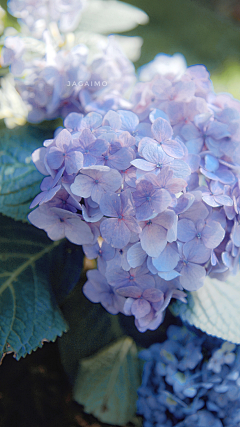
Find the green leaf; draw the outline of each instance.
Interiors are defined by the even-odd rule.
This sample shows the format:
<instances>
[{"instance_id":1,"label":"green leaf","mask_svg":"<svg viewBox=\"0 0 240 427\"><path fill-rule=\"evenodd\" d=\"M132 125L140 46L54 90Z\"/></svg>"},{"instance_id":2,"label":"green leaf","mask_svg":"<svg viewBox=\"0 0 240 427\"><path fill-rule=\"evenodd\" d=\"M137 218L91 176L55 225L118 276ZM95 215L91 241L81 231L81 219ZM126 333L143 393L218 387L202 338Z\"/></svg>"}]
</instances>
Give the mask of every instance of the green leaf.
<instances>
[{"instance_id":1,"label":"green leaf","mask_svg":"<svg viewBox=\"0 0 240 427\"><path fill-rule=\"evenodd\" d=\"M186 305L178 302L172 305L172 310L175 315L180 315L183 321L185 321L209 334L240 345L240 281L240 272L235 276L231 276L225 281L220 281L214 278L206 277L203 287L196 291L188 294L188 302Z\"/></svg>"},{"instance_id":2,"label":"green leaf","mask_svg":"<svg viewBox=\"0 0 240 427\"><path fill-rule=\"evenodd\" d=\"M45 139L51 138L53 134L52 130L44 128L39 128L28 125L14 129L0 128L0 212L8 216L17 220L25 220L29 211L29 206L36 194L40 192L40 186L43 176L37 170L31 159L31 154L36 148L40 147Z\"/></svg>"},{"instance_id":3,"label":"green leaf","mask_svg":"<svg viewBox=\"0 0 240 427\"><path fill-rule=\"evenodd\" d=\"M76 377L80 360L90 356L99 351L105 346L124 335L123 331L119 323L119 316L109 314L99 303L92 303L86 298L82 292L82 286L86 280L83 276L81 282L75 288L62 306L62 310L69 327L68 333L63 335L59 342L59 348L63 367L73 383Z\"/></svg>"},{"instance_id":4,"label":"green leaf","mask_svg":"<svg viewBox=\"0 0 240 427\"><path fill-rule=\"evenodd\" d=\"M148 22L148 18L147 14L138 8L127 4L123 2L114 0L90 0L87 7L84 11L78 30L83 31L106 34L122 32L130 30L140 24L144 25Z\"/></svg>"},{"instance_id":5,"label":"green leaf","mask_svg":"<svg viewBox=\"0 0 240 427\"><path fill-rule=\"evenodd\" d=\"M79 403L83 405L86 412L95 415L101 422L118 425L124 425L131 420L136 411L137 390L141 383L140 363L138 359L138 353L136 345L130 337L124 337L93 356L82 360L74 389L74 399Z\"/></svg>"},{"instance_id":6,"label":"green leaf","mask_svg":"<svg viewBox=\"0 0 240 427\"><path fill-rule=\"evenodd\" d=\"M41 346L43 341L53 341L64 332L67 330L67 326L57 305L49 284L49 254L60 243L50 241L43 232L29 225L14 221L8 218L0 216L0 357L8 352L14 352L17 360Z\"/></svg>"}]
</instances>

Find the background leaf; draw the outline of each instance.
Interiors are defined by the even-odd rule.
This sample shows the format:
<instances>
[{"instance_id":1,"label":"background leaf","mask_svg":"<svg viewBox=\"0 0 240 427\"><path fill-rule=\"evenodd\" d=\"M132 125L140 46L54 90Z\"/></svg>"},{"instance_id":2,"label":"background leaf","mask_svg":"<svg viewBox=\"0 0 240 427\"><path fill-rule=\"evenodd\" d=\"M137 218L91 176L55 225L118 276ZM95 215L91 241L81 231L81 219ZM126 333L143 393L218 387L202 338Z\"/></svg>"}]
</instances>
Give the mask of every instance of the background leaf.
<instances>
[{"instance_id":1,"label":"background leaf","mask_svg":"<svg viewBox=\"0 0 240 427\"><path fill-rule=\"evenodd\" d=\"M21 127L18 127L14 129L0 128L0 212L17 220L25 220L29 211L29 206L36 194L40 192L40 186L43 176L37 170L31 159L31 153L37 148L41 146L44 140L53 137L53 132L51 127L47 128L43 126L39 127L29 125Z\"/></svg>"},{"instance_id":2,"label":"background leaf","mask_svg":"<svg viewBox=\"0 0 240 427\"><path fill-rule=\"evenodd\" d=\"M58 304L62 304L67 296L68 296L78 282L82 273L83 263L84 254L81 246L73 244L64 238L58 246L54 248L50 255L51 256L50 275L50 282L57 300Z\"/></svg>"},{"instance_id":3,"label":"background leaf","mask_svg":"<svg viewBox=\"0 0 240 427\"><path fill-rule=\"evenodd\" d=\"M209 334L237 344L240 344L240 273L235 276L231 276L225 281L220 281L214 278L206 277L203 287L194 292L188 293L188 303L184 304L177 302L172 305L172 310L175 315L180 315L183 321L185 321Z\"/></svg>"},{"instance_id":4,"label":"background leaf","mask_svg":"<svg viewBox=\"0 0 240 427\"><path fill-rule=\"evenodd\" d=\"M123 2L114 0L90 0L85 10L84 10L80 24L78 29L81 31L85 31L104 34L108 34L122 32L130 30L141 24L145 24L148 22L148 18L147 14L138 8L127 4Z\"/></svg>"},{"instance_id":5,"label":"background leaf","mask_svg":"<svg viewBox=\"0 0 240 427\"><path fill-rule=\"evenodd\" d=\"M82 286L86 280L83 276L82 281L78 284L66 300L62 307L63 314L69 326L69 332L63 335L59 341L59 347L62 363L68 376L73 383L76 377L80 360L90 356L100 350L105 346L125 334L119 324L118 316L109 314L100 304L91 302L82 294Z\"/></svg>"},{"instance_id":6,"label":"background leaf","mask_svg":"<svg viewBox=\"0 0 240 427\"><path fill-rule=\"evenodd\" d=\"M17 360L22 357L41 346L44 340L53 341L64 332L67 330L67 326L57 305L49 285L49 255L59 242L53 242L48 239L45 233L27 224L23 224L1 216L0 219L0 327L0 356L8 352L14 352L16 356Z\"/></svg>"},{"instance_id":7,"label":"background leaf","mask_svg":"<svg viewBox=\"0 0 240 427\"><path fill-rule=\"evenodd\" d=\"M80 368L74 389L74 398L78 403L83 404L86 412L94 415L101 421L105 423L120 425L124 425L131 420L136 411L137 390L141 383L140 363L138 360L138 353L136 345L130 337L124 337L119 340L95 355L81 361Z\"/></svg>"}]
</instances>

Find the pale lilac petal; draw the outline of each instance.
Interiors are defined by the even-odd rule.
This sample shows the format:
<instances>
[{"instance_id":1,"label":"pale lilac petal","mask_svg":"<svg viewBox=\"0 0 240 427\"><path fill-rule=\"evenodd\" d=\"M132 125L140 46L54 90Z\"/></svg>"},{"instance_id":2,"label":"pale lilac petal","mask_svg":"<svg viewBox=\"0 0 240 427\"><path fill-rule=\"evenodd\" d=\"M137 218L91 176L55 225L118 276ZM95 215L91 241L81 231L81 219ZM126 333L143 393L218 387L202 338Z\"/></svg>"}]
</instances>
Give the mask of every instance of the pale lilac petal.
<instances>
[{"instance_id":1,"label":"pale lilac petal","mask_svg":"<svg viewBox=\"0 0 240 427\"><path fill-rule=\"evenodd\" d=\"M121 129L128 131L131 133L134 132L139 123L139 120L137 115L130 111L120 110L118 110L118 113L121 119L122 123Z\"/></svg>"},{"instance_id":2,"label":"pale lilac petal","mask_svg":"<svg viewBox=\"0 0 240 427\"><path fill-rule=\"evenodd\" d=\"M195 291L202 287L204 283L204 279L206 275L206 271L205 268L196 264L189 263L189 264L184 265L181 271L181 275L179 279L180 283L183 287L185 289L189 291Z\"/></svg>"},{"instance_id":3,"label":"pale lilac petal","mask_svg":"<svg viewBox=\"0 0 240 427\"><path fill-rule=\"evenodd\" d=\"M77 176L76 177L73 184L70 186L72 193L82 197L87 198L91 196L92 189L94 184L94 180L90 177L86 175L81 174Z\"/></svg>"},{"instance_id":4,"label":"pale lilac petal","mask_svg":"<svg viewBox=\"0 0 240 427\"><path fill-rule=\"evenodd\" d=\"M145 226L139 236L143 250L150 256L153 257L158 257L162 251L163 251L166 246L167 242L167 230L164 228L153 223L150 224Z\"/></svg>"},{"instance_id":5,"label":"pale lilac petal","mask_svg":"<svg viewBox=\"0 0 240 427\"><path fill-rule=\"evenodd\" d=\"M51 169L57 169L61 166L64 161L65 157L64 158L64 153L61 151L56 147L50 147L49 151L47 155L47 162Z\"/></svg>"},{"instance_id":6,"label":"pale lilac petal","mask_svg":"<svg viewBox=\"0 0 240 427\"><path fill-rule=\"evenodd\" d=\"M112 218L105 220L101 223L100 228L101 234L104 239L115 248L121 248L125 246L129 243L131 235L131 233L129 229L122 220L114 219L115 218Z\"/></svg>"},{"instance_id":7,"label":"pale lilac petal","mask_svg":"<svg viewBox=\"0 0 240 427\"><path fill-rule=\"evenodd\" d=\"M55 140L56 147L57 147L63 152L64 152L69 148L70 148L72 142L72 138L71 134L67 129L63 129L63 130L59 132Z\"/></svg>"},{"instance_id":8,"label":"pale lilac petal","mask_svg":"<svg viewBox=\"0 0 240 427\"><path fill-rule=\"evenodd\" d=\"M181 158L184 156L184 152L182 148L180 143L174 140L170 140L172 141L165 141L162 145L162 147L166 154L174 158L180 159Z\"/></svg>"},{"instance_id":9,"label":"pale lilac petal","mask_svg":"<svg viewBox=\"0 0 240 427\"><path fill-rule=\"evenodd\" d=\"M172 128L168 121L160 117L153 122L152 127L152 131L154 136L156 140L160 142L165 141L171 139L173 132Z\"/></svg>"},{"instance_id":10,"label":"pale lilac petal","mask_svg":"<svg viewBox=\"0 0 240 427\"><path fill-rule=\"evenodd\" d=\"M131 160L131 165L135 166L135 167L144 171L151 171L155 170L156 166L154 163L151 163L145 160L141 159L136 159L132 161Z\"/></svg>"},{"instance_id":11,"label":"pale lilac petal","mask_svg":"<svg viewBox=\"0 0 240 427\"><path fill-rule=\"evenodd\" d=\"M162 301L163 297L164 299L164 294L161 290L154 288L150 288L145 290L144 291L142 295L143 298L150 302L157 302Z\"/></svg>"},{"instance_id":12,"label":"pale lilac petal","mask_svg":"<svg viewBox=\"0 0 240 427\"><path fill-rule=\"evenodd\" d=\"M201 237L203 242L207 248L213 249L217 247L222 241L225 235L225 231L219 223L215 221L209 221L205 226L203 230L202 229Z\"/></svg>"},{"instance_id":13,"label":"pale lilac petal","mask_svg":"<svg viewBox=\"0 0 240 427\"><path fill-rule=\"evenodd\" d=\"M142 294L142 290L139 287L135 286L126 286L122 287L118 287L116 290L117 293L122 296L127 297L136 298L140 298Z\"/></svg>"},{"instance_id":14,"label":"pale lilac petal","mask_svg":"<svg viewBox=\"0 0 240 427\"><path fill-rule=\"evenodd\" d=\"M67 154L65 161L65 167L66 171L69 175L77 173L83 166L83 154L79 151L73 151Z\"/></svg>"},{"instance_id":15,"label":"pale lilac petal","mask_svg":"<svg viewBox=\"0 0 240 427\"><path fill-rule=\"evenodd\" d=\"M129 264L132 268L138 267L138 266L142 265L145 260L147 256L146 252L142 249L141 243L137 242L139 243L136 243L129 248L127 254L127 260Z\"/></svg>"},{"instance_id":16,"label":"pale lilac petal","mask_svg":"<svg viewBox=\"0 0 240 427\"><path fill-rule=\"evenodd\" d=\"M196 236L197 232L196 228L194 224L191 220L185 219L183 219L178 222L177 235L177 237L179 240L183 242L187 242L191 240Z\"/></svg>"},{"instance_id":17,"label":"pale lilac petal","mask_svg":"<svg viewBox=\"0 0 240 427\"><path fill-rule=\"evenodd\" d=\"M168 271L172 271L177 265L179 260L179 255L176 248L172 244L168 244L164 250L157 258L153 258L152 262L153 262L154 267L159 271L164 271L164 272Z\"/></svg>"},{"instance_id":18,"label":"pale lilac petal","mask_svg":"<svg viewBox=\"0 0 240 427\"><path fill-rule=\"evenodd\" d=\"M188 260L194 263L201 264L202 264L208 261L211 255L211 250L207 248L206 247L201 241L197 241L197 242L192 240L192 241L185 243L183 247L183 252L187 260Z\"/></svg>"},{"instance_id":19,"label":"pale lilac petal","mask_svg":"<svg viewBox=\"0 0 240 427\"><path fill-rule=\"evenodd\" d=\"M46 155L47 151L48 150L44 147L41 147L37 149L32 153L32 160L34 163L39 172L43 174L44 175L49 175L49 173L46 168L44 163L44 159Z\"/></svg>"},{"instance_id":20,"label":"pale lilac petal","mask_svg":"<svg viewBox=\"0 0 240 427\"><path fill-rule=\"evenodd\" d=\"M172 271L166 272L158 272L158 276L167 281L170 281L180 276L180 273L176 272L178 271L173 270Z\"/></svg>"},{"instance_id":21,"label":"pale lilac petal","mask_svg":"<svg viewBox=\"0 0 240 427\"><path fill-rule=\"evenodd\" d=\"M135 317L137 319L141 318L147 315L151 310L151 306L148 301L147 301L144 299L138 299L134 301L131 307L131 312Z\"/></svg>"}]
</instances>

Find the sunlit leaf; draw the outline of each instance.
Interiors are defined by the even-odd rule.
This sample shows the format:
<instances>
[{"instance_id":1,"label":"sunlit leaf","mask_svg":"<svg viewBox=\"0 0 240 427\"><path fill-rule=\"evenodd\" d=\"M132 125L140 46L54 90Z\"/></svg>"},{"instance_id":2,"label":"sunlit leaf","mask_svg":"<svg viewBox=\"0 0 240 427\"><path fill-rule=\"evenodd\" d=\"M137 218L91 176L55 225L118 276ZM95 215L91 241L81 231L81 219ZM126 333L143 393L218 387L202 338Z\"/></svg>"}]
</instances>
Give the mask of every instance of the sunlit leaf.
<instances>
[{"instance_id":1,"label":"sunlit leaf","mask_svg":"<svg viewBox=\"0 0 240 427\"><path fill-rule=\"evenodd\" d=\"M17 222L5 217L0 216L0 357L6 353L13 352L18 360L21 356L22 357L41 346L43 341L54 341L57 336L61 336L63 332L67 330L67 326L57 305L49 285L49 255L59 243L50 241L43 232L30 225Z\"/></svg>"},{"instance_id":2,"label":"sunlit leaf","mask_svg":"<svg viewBox=\"0 0 240 427\"><path fill-rule=\"evenodd\" d=\"M146 13L136 7L130 5L120 1L112 0L91 0L83 13L79 28L82 31L106 34L124 32L132 29L141 24L146 24L148 21L148 17Z\"/></svg>"},{"instance_id":3,"label":"sunlit leaf","mask_svg":"<svg viewBox=\"0 0 240 427\"><path fill-rule=\"evenodd\" d=\"M125 425L133 417L136 410L137 390L141 383L140 366L137 355L138 353L136 345L130 337L124 337L119 340L95 355L81 361L79 373L74 388L74 398L78 403L83 404L86 412L94 415L101 421L105 423L120 425Z\"/></svg>"},{"instance_id":4,"label":"sunlit leaf","mask_svg":"<svg viewBox=\"0 0 240 427\"><path fill-rule=\"evenodd\" d=\"M175 315L180 315L183 321L185 321L209 334L240 345L240 272L235 276L230 276L225 282L209 277L206 278L203 287L196 291L188 294L188 304L183 304L178 302L173 305L173 311Z\"/></svg>"}]
</instances>

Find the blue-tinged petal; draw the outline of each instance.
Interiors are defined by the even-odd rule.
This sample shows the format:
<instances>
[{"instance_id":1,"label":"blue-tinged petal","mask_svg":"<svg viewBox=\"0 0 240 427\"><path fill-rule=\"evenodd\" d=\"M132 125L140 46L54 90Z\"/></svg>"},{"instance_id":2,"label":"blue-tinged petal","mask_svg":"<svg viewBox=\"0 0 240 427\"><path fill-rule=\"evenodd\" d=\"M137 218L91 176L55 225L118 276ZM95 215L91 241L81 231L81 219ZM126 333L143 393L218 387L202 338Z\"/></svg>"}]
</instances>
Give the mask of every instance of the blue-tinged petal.
<instances>
[{"instance_id":1,"label":"blue-tinged petal","mask_svg":"<svg viewBox=\"0 0 240 427\"><path fill-rule=\"evenodd\" d=\"M157 144L157 142L153 139L149 137L146 137L142 138L139 142L138 147L138 151L141 156L142 156L142 152L145 147L146 146L151 143L152 144Z\"/></svg>"},{"instance_id":2,"label":"blue-tinged petal","mask_svg":"<svg viewBox=\"0 0 240 427\"><path fill-rule=\"evenodd\" d=\"M117 293L122 296L127 297L136 298L140 298L142 294L142 290L137 286L125 286L123 287L118 287L116 290Z\"/></svg>"},{"instance_id":3,"label":"blue-tinged petal","mask_svg":"<svg viewBox=\"0 0 240 427\"><path fill-rule=\"evenodd\" d=\"M118 113L112 110L109 110L105 116L104 116L102 125L105 126L110 126L113 130L117 130L121 128L121 121L120 117Z\"/></svg>"},{"instance_id":4,"label":"blue-tinged petal","mask_svg":"<svg viewBox=\"0 0 240 427\"><path fill-rule=\"evenodd\" d=\"M233 201L229 196L225 195L223 195L217 196L219 195L215 196L214 195L215 201L221 205L228 206L233 206Z\"/></svg>"},{"instance_id":5,"label":"blue-tinged petal","mask_svg":"<svg viewBox=\"0 0 240 427\"><path fill-rule=\"evenodd\" d=\"M156 166L154 163L151 163L145 160L141 159L136 159L132 161L131 160L131 165L135 166L135 167L144 171L151 171L155 170Z\"/></svg>"},{"instance_id":6,"label":"blue-tinged petal","mask_svg":"<svg viewBox=\"0 0 240 427\"><path fill-rule=\"evenodd\" d=\"M209 123L208 128L206 132L206 134L218 140L226 137L230 137L231 135L231 134L228 129L228 125L217 121L213 121Z\"/></svg>"},{"instance_id":7,"label":"blue-tinged petal","mask_svg":"<svg viewBox=\"0 0 240 427\"><path fill-rule=\"evenodd\" d=\"M67 239L71 242L80 245L87 244L91 244L93 241L94 237L89 226L88 226L86 222L82 221L79 217L76 216L75 218L70 218L66 220L65 233Z\"/></svg>"},{"instance_id":8,"label":"blue-tinged petal","mask_svg":"<svg viewBox=\"0 0 240 427\"><path fill-rule=\"evenodd\" d=\"M154 218L153 221L154 224L157 224L167 229L169 229L173 226L176 216L173 210L166 210L165 211Z\"/></svg>"},{"instance_id":9,"label":"blue-tinged petal","mask_svg":"<svg viewBox=\"0 0 240 427\"><path fill-rule=\"evenodd\" d=\"M169 122L166 120L160 117L153 122L152 127L152 132L154 136L157 141L162 142L171 139L173 132L172 128Z\"/></svg>"},{"instance_id":10,"label":"blue-tinged petal","mask_svg":"<svg viewBox=\"0 0 240 427\"><path fill-rule=\"evenodd\" d=\"M102 118L101 114L93 112L90 112L82 119L81 124L81 128L88 128L91 130L93 130L101 126L102 122Z\"/></svg>"},{"instance_id":11,"label":"blue-tinged petal","mask_svg":"<svg viewBox=\"0 0 240 427\"><path fill-rule=\"evenodd\" d=\"M150 272L155 275L156 274L158 273L158 270L154 267L152 262L152 258L148 256L147 261L147 266Z\"/></svg>"},{"instance_id":12,"label":"blue-tinged petal","mask_svg":"<svg viewBox=\"0 0 240 427\"><path fill-rule=\"evenodd\" d=\"M184 152L179 142L174 140L170 140L168 141L164 141L164 144L163 142L162 147L166 154L174 158L179 159L183 157L184 156Z\"/></svg>"},{"instance_id":13,"label":"blue-tinged petal","mask_svg":"<svg viewBox=\"0 0 240 427\"><path fill-rule=\"evenodd\" d=\"M50 147L49 151L47 155L47 162L51 169L57 170L63 163L65 158L64 155L65 154L56 147Z\"/></svg>"},{"instance_id":14,"label":"blue-tinged petal","mask_svg":"<svg viewBox=\"0 0 240 427\"><path fill-rule=\"evenodd\" d=\"M205 157L205 167L208 171L213 172L215 172L219 167L219 161L213 156L209 154L208 153Z\"/></svg>"},{"instance_id":15,"label":"blue-tinged petal","mask_svg":"<svg viewBox=\"0 0 240 427\"><path fill-rule=\"evenodd\" d=\"M94 183L93 179L90 176L81 174L77 176L76 177L73 183L70 187L73 194L86 198L91 196L91 194Z\"/></svg>"},{"instance_id":16,"label":"blue-tinged petal","mask_svg":"<svg viewBox=\"0 0 240 427\"><path fill-rule=\"evenodd\" d=\"M207 248L206 247L201 241L197 241L193 240L192 241L185 243L183 247L183 253L187 260L192 262L193 263L202 264L206 262L210 259L211 255L211 250Z\"/></svg>"},{"instance_id":17,"label":"blue-tinged petal","mask_svg":"<svg viewBox=\"0 0 240 427\"><path fill-rule=\"evenodd\" d=\"M82 205L82 213L83 219L87 222L88 222L92 223L97 222L102 219L103 215L99 208L92 208L88 211L84 205Z\"/></svg>"},{"instance_id":18,"label":"blue-tinged petal","mask_svg":"<svg viewBox=\"0 0 240 427\"><path fill-rule=\"evenodd\" d=\"M190 206L190 207L181 214L181 218L186 218L191 220L194 222L198 219L204 220L209 214L208 208L205 205L205 204L200 201L195 200ZM201 196L201 191L200 194Z\"/></svg>"},{"instance_id":19,"label":"blue-tinged petal","mask_svg":"<svg viewBox=\"0 0 240 427\"><path fill-rule=\"evenodd\" d=\"M77 112L73 112L69 114L68 115L64 121L64 126L70 131L76 131L80 130L81 125L81 121L83 117L83 114L75 113Z\"/></svg>"},{"instance_id":20,"label":"blue-tinged petal","mask_svg":"<svg viewBox=\"0 0 240 427\"><path fill-rule=\"evenodd\" d=\"M131 309L132 305L135 300L132 298L127 298L127 300L125 302L124 306L123 311L125 315L129 315L130 316L132 314Z\"/></svg>"},{"instance_id":21,"label":"blue-tinged petal","mask_svg":"<svg viewBox=\"0 0 240 427\"><path fill-rule=\"evenodd\" d=\"M236 179L233 173L225 167L222 166L221 165L217 171L215 171L215 174L217 178L220 182L224 184L228 184L230 185L234 183Z\"/></svg>"},{"instance_id":22,"label":"blue-tinged petal","mask_svg":"<svg viewBox=\"0 0 240 427\"><path fill-rule=\"evenodd\" d=\"M201 237L204 244L207 248L213 249L217 247L222 241L225 235L225 231L219 223L215 221L209 221L203 229L201 233Z\"/></svg>"},{"instance_id":23,"label":"blue-tinged petal","mask_svg":"<svg viewBox=\"0 0 240 427\"><path fill-rule=\"evenodd\" d=\"M46 157L47 150L45 147L41 147L32 152L32 160L34 163L39 172L43 174L44 175L49 175L49 173L45 166L44 161L45 155Z\"/></svg>"},{"instance_id":24,"label":"blue-tinged petal","mask_svg":"<svg viewBox=\"0 0 240 427\"><path fill-rule=\"evenodd\" d=\"M204 141L202 137L200 138L198 138L192 139L186 142L186 146L188 150L189 154L195 154L195 155L199 154L202 150L204 143Z\"/></svg>"},{"instance_id":25,"label":"blue-tinged petal","mask_svg":"<svg viewBox=\"0 0 240 427\"><path fill-rule=\"evenodd\" d=\"M100 228L101 234L104 239L115 248L122 248L129 243L131 235L131 233L129 229L122 220L120 220L117 218L111 218L106 220L105 220L101 223Z\"/></svg>"},{"instance_id":26,"label":"blue-tinged petal","mask_svg":"<svg viewBox=\"0 0 240 427\"><path fill-rule=\"evenodd\" d=\"M182 219L178 222L177 233L177 237L180 241L185 242L187 242L191 240L196 236L197 232L195 225L191 220L187 219Z\"/></svg>"},{"instance_id":27,"label":"blue-tinged petal","mask_svg":"<svg viewBox=\"0 0 240 427\"><path fill-rule=\"evenodd\" d=\"M158 257L162 251L163 251L166 246L167 242L167 230L164 228L149 221L149 225L147 224L143 229L139 236L143 250L150 256L153 257Z\"/></svg>"},{"instance_id":28,"label":"blue-tinged petal","mask_svg":"<svg viewBox=\"0 0 240 427\"><path fill-rule=\"evenodd\" d=\"M107 194L104 194L100 201L100 208L103 214L107 216L112 217L118 218L119 215L121 215L121 200L119 196L117 194L113 193L109 194L110 193L105 193Z\"/></svg>"},{"instance_id":29,"label":"blue-tinged petal","mask_svg":"<svg viewBox=\"0 0 240 427\"><path fill-rule=\"evenodd\" d=\"M137 242L128 249L127 254L127 260L130 266L133 268L137 267L143 264L146 259L147 255L145 251L143 250L140 242Z\"/></svg>"},{"instance_id":30,"label":"blue-tinged petal","mask_svg":"<svg viewBox=\"0 0 240 427\"><path fill-rule=\"evenodd\" d=\"M160 290L155 288L149 288L145 290L144 289L142 296L143 298L152 303L162 301L164 297L164 293Z\"/></svg>"},{"instance_id":31,"label":"blue-tinged petal","mask_svg":"<svg viewBox=\"0 0 240 427\"><path fill-rule=\"evenodd\" d=\"M202 287L204 283L204 279L206 275L206 270L202 266L195 264L189 263L185 265L184 265L182 269L181 270L181 275L179 278L180 283L183 287L185 289L189 291L195 291Z\"/></svg>"},{"instance_id":32,"label":"blue-tinged petal","mask_svg":"<svg viewBox=\"0 0 240 427\"><path fill-rule=\"evenodd\" d=\"M150 112L149 117L150 121L153 123L157 118L161 118L166 120L166 121L170 122L168 117L166 113L163 111L158 109L154 109Z\"/></svg>"},{"instance_id":33,"label":"blue-tinged petal","mask_svg":"<svg viewBox=\"0 0 240 427\"><path fill-rule=\"evenodd\" d=\"M67 151L70 147L72 143L72 138L71 134L67 129L63 129L57 136L55 140L56 147L58 147L62 152Z\"/></svg>"},{"instance_id":34,"label":"blue-tinged petal","mask_svg":"<svg viewBox=\"0 0 240 427\"><path fill-rule=\"evenodd\" d=\"M187 194L183 194L178 200L177 198L177 204L174 208L174 210L177 215L182 213L186 211L190 208L193 203L195 199L194 195L190 193L185 193Z\"/></svg>"},{"instance_id":35,"label":"blue-tinged petal","mask_svg":"<svg viewBox=\"0 0 240 427\"><path fill-rule=\"evenodd\" d=\"M222 205L221 201L220 199L220 203L219 203L215 200L216 198L216 196L214 196L208 193L203 193L202 198L203 201L208 205L212 207L218 207Z\"/></svg>"},{"instance_id":36,"label":"blue-tinged petal","mask_svg":"<svg viewBox=\"0 0 240 427\"><path fill-rule=\"evenodd\" d=\"M236 221L235 220L234 225L231 232L231 237L233 242L235 246L240 247L240 224Z\"/></svg>"},{"instance_id":37,"label":"blue-tinged petal","mask_svg":"<svg viewBox=\"0 0 240 427\"><path fill-rule=\"evenodd\" d=\"M149 302L144 299L138 299L134 301L131 307L131 313L136 317L134 318L139 319L145 316L150 313L151 309L151 306Z\"/></svg>"},{"instance_id":38,"label":"blue-tinged petal","mask_svg":"<svg viewBox=\"0 0 240 427\"><path fill-rule=\"evenodd\" d=\"M174 159L170 166L174 174L173 177L175 178L179 178L186 179L190 174L191 176L191 170L187 163L182 160Z\"/></svg>"},{"instance_id":39,"label":"blue-tinged petal","mask_svg":"<svg viewBox=\"0 0 240 427\"><path fill-rule=\"evenodd\" d=\"M109 155L108 165L112 168L120 170L125 170L129 168L131 163L135 156L135 155L134 151L129 148L124 147L122 148L121 148L117 151L116 152Z\"/></svg>"},{"instance_id":40,"label":"blue-tinged petal","mask_svg":"<svg viewBox=\"0 0 240 427\"><path fill-rule=\"evenodd\" d=\"M199 138L201 137L201 134L197 128L193 123L189 123L189 124L184 125L181 130L181 135L183 136L186 141Z\"/></svg>"},{"instance_id":41,"label":"blue-tinged petal","mask_svg":"<svg viewBox=\"0 0 240 427\"><path fill-rule=\"evenodd\" d=\"M139 124L139 120L137 115L130 111L122 110L118 110L118 113L121 119L122 123L121 129L125 130L131 133L133 133L138 125Z\"/></svg>"},{"instance_id":42,"label":"blue-tinged petal","mask_svg":"<svg viewBox=\"0 0 240 427\"><path fill-rule=\"evenodd\" d=\"M87 258L93 260L91 259L96 259L98 255L98 253L100 249L98 242L97 242L93 245L83 245L83 250Z\"/></svg>"},{"instance_id":43,"label":"blue-tinged petal","mask_svg":"<svg viewBox=\"0 0 240 427\"><path fill-rule=\"evenodd\" d=\"M177 266L179 259L179 254L178 254L176 246L173 244L167 244L166 248L164 250L157 258L152 258L152 262L154 266L159 272L164 271L162 272L171 271Z\"/></svg>"},{"instance_id":44,"label":"blue-tinged petal","mask_svg":"<svg viewBox=\"0 0 240 427\"><path fill-rule=\"evenodd\" d=\"M176 272L178 271L173 270L172 271L166 272L158 272L158 276L167 281L170 281L178 277L179 275L180 277L180 273Z\"/></svg>"},{"instance_id":45,"label":"blue-tinged petal","mask_svg":"<svg viewBox=\"0 0 240 427\"><path fill-rule=\"evenodd\" d=\"M68 153L68 154L65 158L65 169L68 175L74 174L78 172L83 166L83 154L79 151L72 151Z\"/></svg>"}]
</instances>

